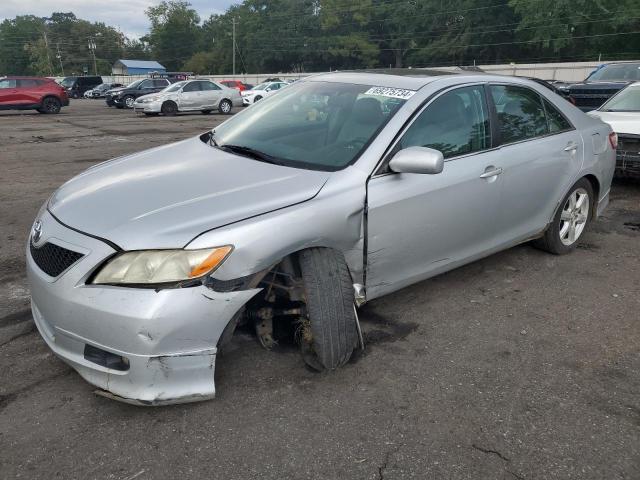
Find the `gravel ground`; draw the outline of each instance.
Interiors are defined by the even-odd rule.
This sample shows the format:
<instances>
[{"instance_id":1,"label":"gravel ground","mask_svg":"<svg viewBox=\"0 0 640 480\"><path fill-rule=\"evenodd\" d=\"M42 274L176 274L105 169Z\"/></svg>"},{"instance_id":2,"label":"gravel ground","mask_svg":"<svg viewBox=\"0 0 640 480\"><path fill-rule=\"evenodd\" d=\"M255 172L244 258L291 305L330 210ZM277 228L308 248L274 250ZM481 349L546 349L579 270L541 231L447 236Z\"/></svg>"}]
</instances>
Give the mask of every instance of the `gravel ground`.
<instances>
[{"instance_id":1,"label":"gravel ground","mask_svg":"<svg viewBox=\"0 0 640 480\"><path fill-rule=\"evenodd\" d=\"M216 377L218 396L213 402L145 409L94 396L92 387L50 353L36 331L30 313L22 250L39 206L59 184L97 162L197 134L222 121L222 116L184 115L173 118L147 118L105 107L101 101L76 101L57 116L12 112L0 112L0 355L0 477L36 479L284 478L585 479L639 479L640 467L640 183L615 183L607 215L591 227L573 255L553 257L525 244L372 302L360 312L368 348L344 369L331 375L311 373L292 348L268 353L249 335L237 333L229 353L218 359Z\"/></svg>"}]
</instances>

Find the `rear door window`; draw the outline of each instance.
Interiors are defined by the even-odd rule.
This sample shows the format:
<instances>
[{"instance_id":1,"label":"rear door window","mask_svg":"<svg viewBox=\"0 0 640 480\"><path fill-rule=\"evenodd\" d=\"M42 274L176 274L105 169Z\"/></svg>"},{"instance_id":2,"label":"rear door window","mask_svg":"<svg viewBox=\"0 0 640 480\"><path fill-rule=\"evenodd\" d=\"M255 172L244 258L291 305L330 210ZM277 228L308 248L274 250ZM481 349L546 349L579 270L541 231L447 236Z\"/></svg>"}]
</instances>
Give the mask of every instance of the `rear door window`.
<instances>
[{"instance_id":1,"label":"rear door window","mask_svg":"<svg viewBox=\"0 0 640 480\"><path fill-rule=\"evenodd\" d=\"M570 130L574 129L572 125L560 111L549 101L543 98L543 101L547 118L548 126L550 133L556 133Z\"/></svg>"},{"instance_id":2,"label":"rear door window","mask_svg":"<svg viewBox=\"0 0 640 480\"><path fill-rule=\"evenodd\" d=\"M517 142L542 136L549 133L549 127L540 95L536 92L524 87L509 85L491 85L490 89L497 113L501 138L501 143L505 144Z\"/></svg>"},{"instance_id":3,"label":"rear door window","mask_svg":"<svg viewBox=\"0 0 640 480\"><path fill-rule=\"evenodd\" d=\"M222 90L219 86L212 82L206 81L200 82L201 84L201 89L209 91L214 90Z\"/></svg>"},{"instance_id":4,"label":"rear door window","mask_svg":"<svg viewBox=\"0 0 640 480\"><path fill-rule=\"evenodd\" d=\"M153 80L153 83L156 88L161 88L165 87L169 84L167 80Z\"/></svg>"},{"instance_id":5,"label":"rear door window","mask_svg":"<svg viewBox=\"0 0 640 480\"><path fill-rule=\"evenodd\" d=\"M17 86L20 88L34 88L38 86L39 85L37 80L33 79L21 79L17 81Z\"/></svg>"}]
</instances>

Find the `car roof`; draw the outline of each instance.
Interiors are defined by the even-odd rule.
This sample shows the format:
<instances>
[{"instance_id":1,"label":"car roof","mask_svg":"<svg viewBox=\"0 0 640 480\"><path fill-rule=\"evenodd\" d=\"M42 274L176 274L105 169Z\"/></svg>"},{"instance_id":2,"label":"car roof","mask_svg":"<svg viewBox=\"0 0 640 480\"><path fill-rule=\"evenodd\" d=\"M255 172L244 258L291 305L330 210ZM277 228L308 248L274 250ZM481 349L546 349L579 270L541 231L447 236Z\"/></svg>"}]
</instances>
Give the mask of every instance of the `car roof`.
<instances>
[{"instance_id":1,"label":"car roof","mask_svg":"<svg viewBox=\"0 0 640 480\"><path fill-rule=\"evenodd\" d=\"M365 85L373 85L385 87L406 88L406 89L417 90L439 78L448 76L452 77L461 76L457 72L429 69L410 69L377 69L336 72L314 75L305 80L318 81L349 83Z\"/></svg>"},{"instance_id":2,"label":"car roof","mask_svg":"<svg viewBox=\"0 0 640 480\"><path fill-rule=\"evenodd\" d=\"M427 69L386 69L378 70L336 72L309 76L300 81L308 81L346 83L404 89L417 90L438 80L447 79L450 84L458 84L478 82L490 82L509 83L523 85L540 85L539 83L524 77L499 75L478 71L470 70L450 71Z\"/></svg>"},{"instance_id":3,"label":"car roof","mask_svg":"<svg viewBox=\"0 0 640 480\"><path fill-rule=\"evenodd\" d=\"M0 78L5 79L17 79L15 80L24 79L32 79L43 80L54 81L52 78L35 76L8 76L4 77L0 77Z\"/></svg>"}]
</instances>

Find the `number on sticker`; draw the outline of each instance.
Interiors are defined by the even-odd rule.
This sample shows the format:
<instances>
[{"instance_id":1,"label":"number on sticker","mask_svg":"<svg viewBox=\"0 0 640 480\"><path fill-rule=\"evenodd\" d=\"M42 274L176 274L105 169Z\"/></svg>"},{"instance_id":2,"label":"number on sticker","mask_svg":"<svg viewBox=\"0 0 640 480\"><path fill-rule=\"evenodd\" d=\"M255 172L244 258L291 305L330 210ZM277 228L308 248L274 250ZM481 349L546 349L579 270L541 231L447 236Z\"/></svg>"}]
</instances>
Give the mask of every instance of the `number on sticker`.
<instances>
[{"instance_id":1,"label":"number on sticker","mask_svg":"<svg viewBox=\"0 0 640 480\"><path fill-rule=\"evenodd\" d=\"M390 97L388 98L408 99L416 93L416 92L412 90L395 88L387 87L373 87L366 91L364 95L372 95Z\"/></svg>"}]
</instances>

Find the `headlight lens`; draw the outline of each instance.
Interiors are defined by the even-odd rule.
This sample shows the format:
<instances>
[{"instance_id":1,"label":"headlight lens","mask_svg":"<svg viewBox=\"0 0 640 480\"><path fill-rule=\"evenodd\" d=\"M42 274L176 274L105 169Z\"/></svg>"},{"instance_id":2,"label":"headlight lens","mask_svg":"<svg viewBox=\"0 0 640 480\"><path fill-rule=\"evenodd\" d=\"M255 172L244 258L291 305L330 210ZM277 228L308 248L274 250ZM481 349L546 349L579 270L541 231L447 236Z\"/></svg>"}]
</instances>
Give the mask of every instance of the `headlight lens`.
<instances>
[{"instance_id":1,"label":"headlight lens","mask_svg":"<svg viewBox=\"0 0 640 480\"><path fill-rule=\"evenodd\" d=\"M151 103L156 101L160 98L158 97L151 97L147 98L141 99L138 101L141 103Z\"/></svg>"},{"instance_id":2,"label":"headlight lens","mask_svg":"<svg viewBox=\"0 0 640 480\"><path fill-rule=\"evenodd\" d=\"M138 251L124 252L114 257L103 266L91 282L93 284L159 284L183 281L198 278L210 273L222 264L232 250L232 245L207 249L193 250L172 250Z\"/></svg>"}]
</instances>

